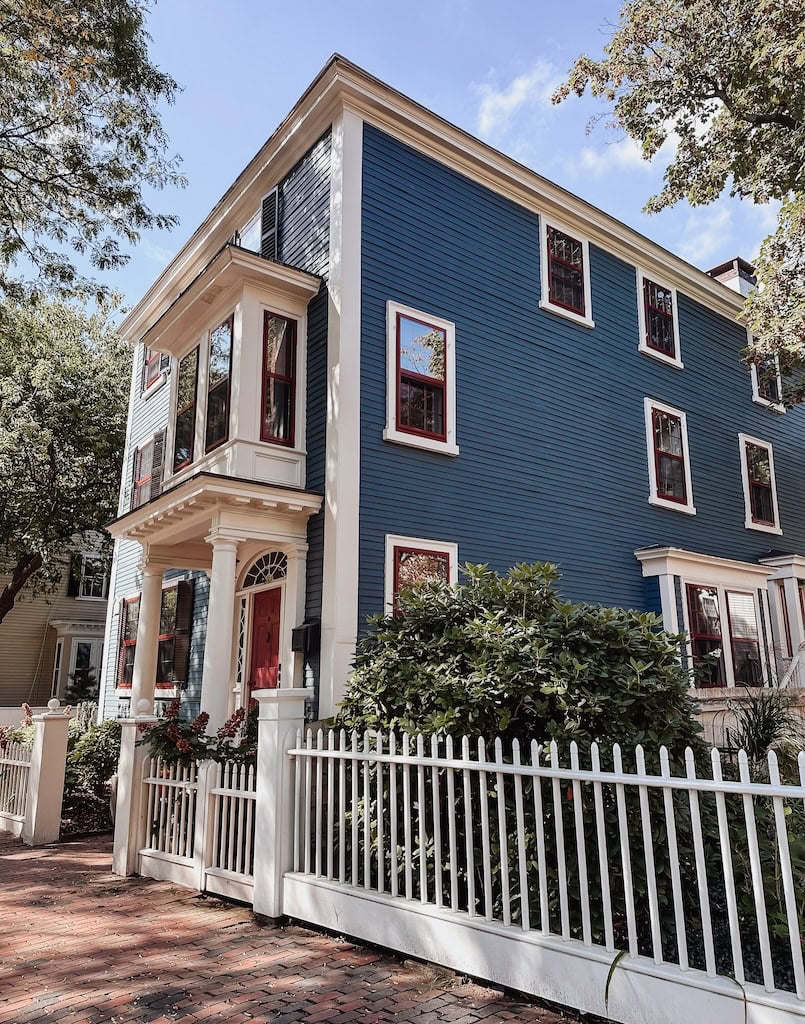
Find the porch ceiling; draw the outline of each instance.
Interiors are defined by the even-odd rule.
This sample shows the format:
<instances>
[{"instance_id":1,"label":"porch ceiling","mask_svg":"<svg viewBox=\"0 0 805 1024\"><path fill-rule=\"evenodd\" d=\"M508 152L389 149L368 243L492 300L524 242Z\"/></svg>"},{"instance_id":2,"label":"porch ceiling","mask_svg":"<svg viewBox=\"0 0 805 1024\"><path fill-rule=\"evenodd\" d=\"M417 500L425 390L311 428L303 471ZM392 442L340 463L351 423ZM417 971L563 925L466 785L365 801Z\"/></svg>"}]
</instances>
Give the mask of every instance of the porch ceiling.
<instances>
[{"instance_id":1,"label":"porch ceiling","mask_svg":"<svg viewBox=\"0 0 805 1024\"><path fill-rule=\"evenodd\" d=\"M175 559L173 564L204 568L210 563L211 549L205 541L210 534L219 531L240 540L305 540L307 519L319 511L323 497L314 493L207 473L200 473L168 490L153 500L113 521L106 529L116 539L129 539L139 542L153 554Z\"/></svg>"}]
</instances>

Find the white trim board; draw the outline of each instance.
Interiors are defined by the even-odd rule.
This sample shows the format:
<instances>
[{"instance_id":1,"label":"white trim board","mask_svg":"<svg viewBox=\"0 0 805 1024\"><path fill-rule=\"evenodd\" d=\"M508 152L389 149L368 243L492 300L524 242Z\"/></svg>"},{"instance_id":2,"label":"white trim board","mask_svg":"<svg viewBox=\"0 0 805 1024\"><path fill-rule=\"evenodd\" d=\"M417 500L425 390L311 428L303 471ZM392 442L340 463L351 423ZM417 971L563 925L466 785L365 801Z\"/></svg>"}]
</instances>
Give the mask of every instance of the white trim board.
<instances>
[{"instance_id":1,"label":"white trim board","mask_svg":"<svg viewBox=\"0 0 805 1024\"><path fill-rule=\"evenodd\" d=\"M394 595L393 591L394 577L394 551L396 547L410 548L416 550L429 551L447 554L449 558L449 582L451 586L456 586L458 579L458 544L454 542L441 541L429 539L387 534L385 538L384 569L384 606L385 614L392 615L394 608Z\"/></svg>"},{"instance_id":2,"label":"white trim board","mask_svg":"<svg viewBox=\"0 0 805 1024\"><path fill-rule=\"evenodd\" d=\"M638 351L643 354L681 371L684 367L681 356L679 322L677 295L677 289L661 280L655 275L649 275L642 268L636 267L639 337ZM672 357L656 349L650 347L647 342L648 328L646 319L644 285L646 281L671 292L672 304L674 351L675 355Z\"/></svg>"},{"instance_id":3,"label":"white trim board","mask_svg":"<svg viewBox=\"0 0 805 1024\"><path fill-rule=\"evenodd\" d=\"M780 520L774 462L773 446L771 443L743 433L738 434L742 484L745 516L745 528L756 531L779 535L783 533L780 524ZM746 448L748 444L765 449L768 455L769 463L771 491L774 520L773 524L755 522L752 517L749 482L748 461Z\"/></svg>"},{"instance_id":4,"label":"white trim board","mask_svg":"<svg viewBox=\"0 0 805 1024\"><path fill-rule=\"evenodd\" d=\"M595 328L595 323L592 316L591 281L591 271L589 249L589 239L577 229L568 227L555 217L543 214L539 215L540 244L540 277L541 291L539 305L541 309L569 320L586 328ZM548 226L581 243L583 252L583 287L585 307L585 315L583 316L554 303L550 299L547 230Z\"/></svg>"},{"instance_id":5,"label":"white trim board","mask_svg":"<svg viewBox=\"0 0 805 1024\"><path fill-rule=\"evenodd\" d=\"M644 400L644 411L646 435L648 469L650 488L648 500L650 504L673 511L693 515L697 514L694 501L686 415L684 411L667 405L647 396ZM654 409L680 419L681 425L686 493L686 503L676 502L659 496L656 470L652 413Z\"/></svg>"}]
</instances>

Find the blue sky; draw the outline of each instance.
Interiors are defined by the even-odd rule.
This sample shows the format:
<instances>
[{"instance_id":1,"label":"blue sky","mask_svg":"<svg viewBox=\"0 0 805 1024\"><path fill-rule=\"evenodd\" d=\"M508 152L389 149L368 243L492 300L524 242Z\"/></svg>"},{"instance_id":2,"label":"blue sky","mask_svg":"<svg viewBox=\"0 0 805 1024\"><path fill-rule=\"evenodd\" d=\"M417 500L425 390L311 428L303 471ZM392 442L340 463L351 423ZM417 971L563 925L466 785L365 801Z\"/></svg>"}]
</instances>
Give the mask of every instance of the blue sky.
<instances>
[{"instance_id":1,"label":"blue sky","mask_svg":"<svg viewBox=\"0 0 805 1024\"><path fill-rule=\"evenodd\" d=\"M685 205L648 218L640 209L661 182L664 159L646 165L633 144L600 124L588 134L590 116L605 109L588 98L572 98L558 108L549 104L550 93L580 51L598 56L620 6L608 0L563 2L496 0L410 0L406 4L345 0L335 3L307 0L281 4L263 0L160 0L149 21L153 59L179 81L183 89L175 105L165 110L164 121L175 150L182 154L188 189L157 194L154 205L180 215L179 228L144 236L127 267L106 279L132 303L139 298L286 114L332 53L337 51L426 106L646 234L704 270L737 255L752 259L762 238L773 228L774 210L724 198L714 205L692 209Z\"/></svg>"}]
</instances>

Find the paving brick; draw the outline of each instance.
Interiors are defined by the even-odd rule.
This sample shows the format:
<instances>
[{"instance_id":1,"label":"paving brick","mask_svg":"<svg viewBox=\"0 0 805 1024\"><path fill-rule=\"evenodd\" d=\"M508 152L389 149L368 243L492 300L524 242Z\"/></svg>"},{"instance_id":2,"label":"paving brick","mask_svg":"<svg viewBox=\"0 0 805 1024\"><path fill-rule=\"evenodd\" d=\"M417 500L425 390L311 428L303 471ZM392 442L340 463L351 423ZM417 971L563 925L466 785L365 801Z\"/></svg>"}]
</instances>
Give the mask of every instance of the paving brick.
<instances>
[{"instance_id":1,"label":"paving brick","mask_svg":"<svg viewBox=\"0 0 805 1024\"><path fill-rule=\"evenodd\" d=\"M279 926L256 920L247 908L149 879L120 879L111 875L110 841L96 838L29 850L4 832L0 835L0 1024L364 1024L473 1024L496 1021L568 1024L574 1019L475 984L463 984L457 975L294 925Z\"/></svg>"}]
</instances>

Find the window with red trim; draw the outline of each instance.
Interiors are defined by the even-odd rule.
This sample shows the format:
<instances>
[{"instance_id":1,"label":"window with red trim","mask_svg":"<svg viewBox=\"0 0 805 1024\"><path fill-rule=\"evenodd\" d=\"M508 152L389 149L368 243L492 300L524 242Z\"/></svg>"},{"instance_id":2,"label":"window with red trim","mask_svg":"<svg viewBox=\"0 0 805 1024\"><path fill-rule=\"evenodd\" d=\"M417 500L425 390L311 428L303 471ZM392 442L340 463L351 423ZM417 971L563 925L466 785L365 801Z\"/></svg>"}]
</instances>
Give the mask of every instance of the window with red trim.
<instances>
[{"instance_id":1,"label":"window with red trim","mask_svg":"<svg viewBox=\"0 0 805 1024\"><path fill-rule=\"evenodd\" d=\"M734 678L735 685L758 686L763 684L763 677L760 650L760 640L754 594L727 590L726 595Z\"/></svg>"},{"instance_id":2,"label":"window with red trim","mask_svg":"<svg viewBox=\"0 0 805 1024\"><path fill-rule=\"evenodd\" d=\"M697 687L725 686L725 678L723 656L723 642L719 609L719 597L717 588L688 584L687 591L690 642L692 650L694 674Z\"/></svg>"},{"instance_id":3,"label":"window with red trim","mask_svg":"<svg viewBox=\"0 0 805 1024\"><path fill-rule=\"evenodd\" d=\"M207 453L228 440L230 403L230 382L233 326L234 318L231 316L210 333L209 361L208 368L205 450Z\"/></svg>"},{"instance_id":4,"label":"window with red trim","mask_svg":"<svg viewBox=\"0 0 805 1024\"><path fill-rule=\"evenodd\" d=\"M647 347L670 358L676 358L673 303L672 290L644 278L643 285L646 336L645 341Z\"/></svg>"},{"instance_id":5,"label":"window with red trim","mask_svg":"<svg viewBox=\"0 0 805 1024\"><path fill-rule=\"evenodd\" d=\"M549 301L581 316L586 316L584 280L584 248L582 242L548 225L547 230L547 249L548 271Z\"/></svg>"},{"instance_id":6,"label":"window with red trim","mask_svg":"<svg viewBox=\"0 0 805 1024\"><path fill-rule=\"evenodd\" d=\"M682 422L681 418L657 408L652 408L652 417L653 439L657 497L687 505L686 472Z\"/></svg>"},{"instance_id":7,"label":"window with red trim","mask_svg":"<svg viewBox=\"0 0 805 1024\"><path fill-rule=\"evenodd\" d=\"M177 388L177 404L174 435L173 472L177 472L193 462L196 431L196 414L199 350L197 346L193 351L184 356L179 362Z\"/></svg>"},{"instance_id":8,"label":"window with red trim","mask_svg":"<svg viewBox=\"0 0 805 1024\"><path fill-rule=\"evenodd\" d=\"M775 527L776 523L769 448L749 442L745 442L745 454L751 515L752 522Z\"/></svg>"},{"instance_id":9,"label":"window with red trim","mask_svg":"<svg viewBox=\"0 0 805 1024\"><path fill-rule=\"evenodd\" d=\"M776 354L758 361L755 365L755 369L757 380L757 394L763 401L776 405L782 402L779 362Z\"/></svg>"},{"instance_id":10,"label":"window with red trim","mask_svg":"<svg viewBox=\"0 0 805 1024\"><path fill-rule=\"evenodd\" d=\"M164 688L185 684L187 677L190 631L192 626L193 584L189 581L181 581L162 590L156 676L156 686ZM124 688L131 687L136 648L140 601L139 596L122 601L121 611L120 646L118 676L118 686Z\"/></svg>"},{"instance_id":11,"label":"window with red trim","mask_svg":"<svg viewBox=\"0 0 805 1024\"><path fill-rule=\"evenodd\" d=\"M155 442L152 440L136 450L135 457L135 465L133 491L132 508L137 508L150 500L154 463L154 454Z\"/></svg>"},{"instance_id":12,"label":"window with red trim","mask_svg":"<svg viewBox=\"0 0 805 1024\"><path fill-rule=\"evenodd\" d=\"M448 552L401 546L395 546L393 553L393 599L395 607L399 593L423 582L432 581L450 582L451 574L450 556Z\"/></svg>"},{"instance_id":13,"label":"window with red trim","mask_svg":"<svg viewBox=\"0 0 805 1024\"><path fill-rule=\"evenodd\" d=\"M146 390L160 378L161 354L145 347L144 354L143 389Z\"/></svg>"},{"instance_id":14,"label":"window with red trim","mask_svg":"<svg viewBox=\"0 0 805 1024\"><path fill-rule=\"evenodd\" d=\"M445 329L397 312L396 317L397 359L397 428L403 432L443 441L447 438L446 381L447 338Z\"/></svg>"},{"instance_id":15,"label":"window with red trim","mask_svg":"<svg viewBox=\"0 0 805 1024\"><path fill-rule=\"evenodd\" d=\"M121 640L118 675L118 686L129 688L132 684L133 669L136 646L139 611L139 597L123 600L121 608L121 614L123 618L120 632Z\"/></svg>"},{"instance_id":16,"label":"window with red trim","mask_svg":"<svg viewBox=\"0 0 805 1024\"><path fill-rule=\"evenodd\" d=\"M266 311L264 315L263 354L263 387L261 437L263 441L293 446L295 429L296 351L296 322L282 316Z\"/></svg>"}]
</instances>

